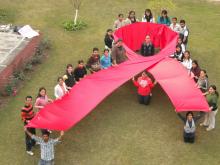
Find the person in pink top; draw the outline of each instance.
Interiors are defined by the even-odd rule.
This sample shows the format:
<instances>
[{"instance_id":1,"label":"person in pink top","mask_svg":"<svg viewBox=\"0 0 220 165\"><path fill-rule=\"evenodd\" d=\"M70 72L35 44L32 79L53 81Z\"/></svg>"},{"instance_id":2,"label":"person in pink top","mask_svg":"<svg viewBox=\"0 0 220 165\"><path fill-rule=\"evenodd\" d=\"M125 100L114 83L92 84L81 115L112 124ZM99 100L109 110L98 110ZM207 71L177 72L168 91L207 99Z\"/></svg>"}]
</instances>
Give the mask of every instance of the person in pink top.
<instances>
[{"instance_id":1,"label":"person in pink top","mask_svg":"<svg viewBox=\"0 0 220 165\"><path fill-rule=\"evenodd\" d=\"M46 93L46 89L43 87L42 86L39 90L39 94L38 92L37 98L35 104L35 108L39 109L37 110L39 111L43 108L45 108L43 107L54 100L50 99L49 99Z\"/></svg>"},{"instance_id":2,"label":"person in pink top","mask_svg":"<svg viewBox=\"0 0 220 165\"><path fill-rule=\"evenodd\" d=\"M151 95L151 90L157 82L155 80L154 84L151 79L148 76L145 70L143 73L142 71L142 74L136 81L134 77L133 76L132 80L134 84L138 89L138 99L140 104L143 104L148 105L150 103Z\"/></svg>"},{"instance_id":3,"label":"person in pink top","mask_svg":"<svg viewBox=\"0 0 220 165\"><path fill-rule=\"evenodd\" d=\"M53 100L49 98L48 97L46 93L46 89L44 87L40 87L42 88L39 88L39 90L36 101L35 102L35 106L33 106L39 110L37 111L39 111L47 105L48 103L53 102ZM52 131L45 129L41 129L42 134L43 134L48 131L50 133L52 133Z\"/></svg>"}]
</instances>

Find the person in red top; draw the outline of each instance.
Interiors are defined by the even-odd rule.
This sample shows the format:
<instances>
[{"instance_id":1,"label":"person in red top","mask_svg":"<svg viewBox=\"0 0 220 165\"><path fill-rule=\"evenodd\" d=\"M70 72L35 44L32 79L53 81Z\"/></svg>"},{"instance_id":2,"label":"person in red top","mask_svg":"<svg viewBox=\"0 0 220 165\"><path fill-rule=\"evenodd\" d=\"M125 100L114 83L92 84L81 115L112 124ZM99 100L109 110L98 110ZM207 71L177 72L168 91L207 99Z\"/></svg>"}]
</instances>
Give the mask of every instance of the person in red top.
<instances>
[{"instance_id":1,"label":"person in red top","mask_svg":"<svg viewBox=\"0 0 220 165\"><path fill-rule=\"evenodd\" d=\"M26 99L24 107L22 107L21 112L21 116L23 123L24 121L24 126L28 124L30 121L30 120L34 118L35 114L33 110L32 99L32 97L30 96L26 96L26 98L24 99ZM35 144L35 140L31 139L28 135L29 134L25 133L26 149L27 154L32 155L34 155L32 151L31 150L32 148ZM35 128L27 128L29 132L33 133L31 134L36 134L36 132Z\"/></svg>"},{"instance_id":2,"label":"person in red top","mask_svg":"<svg viewBox=\"0 0 220 165\"><path fill-rule=\"evenodd\" d=\"M138 99L140 104L143 104L148 105L150 103L151 95L151 90L157 82L155 80L154 84L151 79L148 76L145 70L143 73L142 71L142 74L136 81L134 77L133 76L132 80L134 84L138 89Z\"/></svg>"}]
</instances>

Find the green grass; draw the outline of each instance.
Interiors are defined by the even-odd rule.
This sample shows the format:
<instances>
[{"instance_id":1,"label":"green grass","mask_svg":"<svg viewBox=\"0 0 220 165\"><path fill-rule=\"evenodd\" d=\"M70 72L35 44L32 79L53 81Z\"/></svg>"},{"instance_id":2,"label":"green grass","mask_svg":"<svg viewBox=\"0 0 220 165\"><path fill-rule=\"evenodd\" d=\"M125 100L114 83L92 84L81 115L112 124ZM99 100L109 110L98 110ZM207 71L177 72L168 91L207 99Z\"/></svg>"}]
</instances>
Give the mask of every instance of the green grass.
<instances>
[{"instance_id":1,"label":"green grass","mask_svg":"<svg viewBox=\"0 0 220 165\"><path fill-rule=\"evenodd\" d=\"M136 100L135 89L131 83L126 83L103 102L91 113L73 128L66 132L63 143L56 147L56 164L61 165L149 165L170 165L177 164L183 165L187 164L192 165L216 165L220 164L219 152L220 148L220 128L219 126L220 118L217 114L217 126L215 130L211 132L207 132L202 128L197 128L197 134L196 143L192 145L184 144L182 140L182 136L183 124L176 115L168 98L161 88L156 87L153 92L153 99L151 105L147 107L139 105ZM49 96L53 97L53 90L57 77L63 74L67 63L72 63L76 65L77 60L82 59L86 60L94 46L103 49L103 39L106 29L113 26L111 25L119 12L126 13L131 9L136 10L139 19L147 5L147 0L126 0L110 1L96 0L92 2L88 0L84 0L79 15L88 25L87 29L77 32L67 32L62 29L62 23L67 20L73 17L73 12L68 0L49 0L45 1L41 0L21 0L23 1L14 0L12 1L0 1L1 8L9 9L16 12L16 17L14 22L19 25L28 24L42 31L52 42L52 48L49 58L32 73L30 81L24 81L24 86L19 92L18 96L11 99L7 106L0 111L0 165L28 165L37 164L39 157L39 146L34 149L35 157L28 157L25 152L23 127L20 118L20 107L23 106L24 96L29 95L36 96L39 86L46 86ZM208 71L210 82L216 84L220 89L220 67L219 62L220 24L219 20L220 12L220 6L203 1L189 0L177 0L177 9L169 14L186 19L190 29L190 35L189 48L192 52L193 59L198 59L202 67Z\"/></svg>"}]
</instances>

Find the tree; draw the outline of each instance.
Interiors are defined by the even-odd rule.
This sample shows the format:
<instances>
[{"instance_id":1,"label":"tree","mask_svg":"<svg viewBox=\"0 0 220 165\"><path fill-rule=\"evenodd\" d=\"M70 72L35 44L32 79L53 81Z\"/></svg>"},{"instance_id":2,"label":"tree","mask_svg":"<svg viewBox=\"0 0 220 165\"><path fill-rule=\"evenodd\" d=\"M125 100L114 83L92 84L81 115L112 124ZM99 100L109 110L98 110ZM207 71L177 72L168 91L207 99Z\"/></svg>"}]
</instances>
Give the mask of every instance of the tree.
<instances>
[{"instance_id":1,"label":"tree","mask_svg":"<svg viewBox=\"0 0 220 165\"><path fill-rule=\"evenodd\" d=\"M74 25L78 24L77 23L79 9L82 3L82 1L80 0L71 0L71 5L72 3L73 8L75 11L74 21Z\"/></svg>"},{"instance_id":2,"label":"tree","mask_svg":"<svg viewBox=\"0 0 220 165\"><path fill-rule=\"evenodd\" d=\"M175 9L176 7L176 5L173 0L153 0L149 1L148 5L149 7L153 12L155 16L156 17L160 15L161 11L161 10L165 9L170 11Z\"/></svg>"}]
</instances>

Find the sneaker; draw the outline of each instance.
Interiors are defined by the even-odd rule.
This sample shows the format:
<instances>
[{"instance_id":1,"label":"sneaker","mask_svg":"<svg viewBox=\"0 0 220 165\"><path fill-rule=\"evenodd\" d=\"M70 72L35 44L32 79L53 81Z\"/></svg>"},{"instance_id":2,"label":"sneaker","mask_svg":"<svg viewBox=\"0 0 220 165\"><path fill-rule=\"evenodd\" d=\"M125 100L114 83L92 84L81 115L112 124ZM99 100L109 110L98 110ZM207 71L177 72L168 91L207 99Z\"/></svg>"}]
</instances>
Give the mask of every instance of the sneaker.
<instances>
[{"instance_id":1,"label":"sneaker","mask_svg":"<svg viewBox=\"0 0 220 165\"><path fill-rule=\"evenodd\" d=\"M210 131L215 128L209 128L209 127L205 130L208 131Z\"/></svg>"},{"instance_id":2,"label":"sneaker","mask_svg":"<svg viewBox=\"0 0 220 165\"><path fill-rule=\"evenodd\" d=\"M31 151L26 151L28 155L33 156L35 154Z\"/></svg>"},{"instance_id":3,"label":"sneaker","mask_svg":"<svg viewBox=\"0 0 220 165\"><path fill-rule=\"evenodd\" d=\"M200 126L204 126L204 124L202 123L200 123Z\"/></svg>"}]
</instances>

